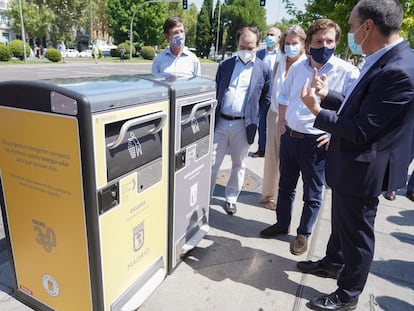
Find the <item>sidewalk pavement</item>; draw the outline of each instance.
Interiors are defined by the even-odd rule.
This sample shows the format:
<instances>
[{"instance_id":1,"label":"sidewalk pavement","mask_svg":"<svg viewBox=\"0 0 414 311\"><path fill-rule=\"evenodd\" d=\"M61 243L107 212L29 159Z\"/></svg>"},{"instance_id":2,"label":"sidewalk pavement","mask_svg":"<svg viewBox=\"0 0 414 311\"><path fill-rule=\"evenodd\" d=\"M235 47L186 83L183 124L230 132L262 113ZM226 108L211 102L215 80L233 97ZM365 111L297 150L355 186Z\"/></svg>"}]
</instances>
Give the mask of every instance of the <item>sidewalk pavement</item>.
<instances>
[{"instance_id":1,"label":"sidewalk pavement","mask_svg":"<svg viewBox=\"0 0 414 311\"><path fill-rule=\"evenodd\" d=\"M308 252L300 256L293 256L289 250L289 241L295 237L302 206L302 184L298 184L290 234L274 239L263 239L259 237L259 231L275 222L275 212L265 209L258 203L263 173L263 158L254 158L248 157L244 190L239 197L238 212L233 216L228 216L222 208L224 187L218 185L211 203L210 216L210 231L204 240L187 255L185 259L146 300L139 311L208 311L212 310L223 311L291 311L308 310L305 305L308 300L323 293L329 293L336 289L336 280L320 278L300 273L296 268L296 262L300 260L316 260L324 256L326 244L330 233L330 221L331 193L329 189L324 191L322 207L309 244ZM409 311L414 309L414 204L404 196L405 190L397 192L397 200L390 202L381 197L376 220L376 249L373 263L366 287L359 300L357 311ZM4 229L0 225L0 311L22 311L33 310L13 298L10 277L10 269L4 236ZM230 170L230 161L227 155L221 169L219 180L225 180Z\"/></svg>"}]
</instances>

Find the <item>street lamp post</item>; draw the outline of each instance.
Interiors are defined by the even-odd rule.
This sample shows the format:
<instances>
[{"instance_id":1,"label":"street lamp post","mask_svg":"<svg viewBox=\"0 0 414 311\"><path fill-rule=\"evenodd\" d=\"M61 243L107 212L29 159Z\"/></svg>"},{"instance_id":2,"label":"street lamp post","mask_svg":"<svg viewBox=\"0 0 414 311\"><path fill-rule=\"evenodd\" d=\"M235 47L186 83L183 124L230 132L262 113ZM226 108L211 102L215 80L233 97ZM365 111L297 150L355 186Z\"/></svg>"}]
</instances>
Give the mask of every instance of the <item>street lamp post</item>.
<instances>
[{"instance_id":1,"label":"street lamp post","mask_svg":"<svg viewBox=\"0 0 414 311\"><path fill-rule=\"evenodd\" d=\"M134 11L130 22L130 31L129 35L130 39L130 50L129 57L131 61L132 59L132 50L133 32L133 22L138 9L142 8L143 6L150 3L161 2L179 2L182 0L150 0L142 3L137 6Z\"/></svg>"},{"instance_id":2,"label":"street lamp post","mask_svg":"<svg viewBox=\"0 0 414 311\"><path fill-rule=\"evenodd\" d=\"M217 34L216 42L216 46L215 59L215 61L218 54L219 48L219 41L220 25L220 21L221 9L221 5L220 0L216 0L218 1L218 7L219 5L218 11L218 15L217 30L216 34Z\"/></svg>"},{"instance_id":3,"label":"street lamp post","mask_svg":"<svg viewBox=\"0 0 414 311\"><path fill-rule=\"evenodd\" d=\"M21 0L19 0L20 19L21 21L21 32L23 44L24 63L25 62L26 64L26 41L25 37L24 22L23 16L22 5Z\"/></svg>"}]
</instances>

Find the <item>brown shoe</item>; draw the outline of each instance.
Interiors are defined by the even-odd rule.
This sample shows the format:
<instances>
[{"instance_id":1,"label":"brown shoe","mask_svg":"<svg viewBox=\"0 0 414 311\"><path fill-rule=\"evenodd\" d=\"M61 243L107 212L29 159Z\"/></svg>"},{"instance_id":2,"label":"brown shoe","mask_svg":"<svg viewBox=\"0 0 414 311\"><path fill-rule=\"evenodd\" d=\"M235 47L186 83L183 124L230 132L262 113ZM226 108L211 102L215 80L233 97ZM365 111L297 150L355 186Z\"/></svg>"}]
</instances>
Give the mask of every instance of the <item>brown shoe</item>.
<instances>
[{"instance_id":1,"label":"brown shoe","mask_svg":"<svg viewBox=\"0 0 414 311\"><path fill-rule=\"evenodd\" d=\"M388 192L383 194L384 198L388 200L393 201L396 199L396 195L395 191L391 191L393 192Z\"/></svg>"},{"instance_id":2,"label":"brown shoe","mask_svg":"<svg viewBox=\"0 0 414 311\"><path fill-rule=\"evenodd\" d=\"M300 255L306 252L307 250L307 240L306 236L298 234L295 239L291 242L291 245L290 250L293 255Z\"/></svg>"}]
</instances>

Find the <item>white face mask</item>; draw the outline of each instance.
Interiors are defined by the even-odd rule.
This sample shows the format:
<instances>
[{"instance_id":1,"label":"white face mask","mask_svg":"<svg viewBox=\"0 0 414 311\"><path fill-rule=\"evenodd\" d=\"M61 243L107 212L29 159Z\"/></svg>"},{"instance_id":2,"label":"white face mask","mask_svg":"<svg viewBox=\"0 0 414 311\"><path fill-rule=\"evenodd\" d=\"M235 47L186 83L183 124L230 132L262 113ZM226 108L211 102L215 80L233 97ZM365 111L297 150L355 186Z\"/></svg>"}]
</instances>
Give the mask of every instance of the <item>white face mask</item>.
<instances>
[{"instance_id":1,"label":"white face mask","mask_svg":"<svg viewBox=\"0 0 414 311\"><path fill-rule=\"evenodd\" d=\"M239 50L238 52L238 56L243 63L246 64L254 59L255 53L249 50Z\"/></svg>"},{"instance_id":2,"label":"white face mask","mask_svg":"<svg viewBox=\"0 0 414 311\"><path fill-rule=\"evenodd\" d=\"M301 50L301 46L298 42L298 44L290 45L286 45L284 46L284 50L286 54L289 58L293 58L297 56L300 52Z\"/></svg>"}]
</instances>

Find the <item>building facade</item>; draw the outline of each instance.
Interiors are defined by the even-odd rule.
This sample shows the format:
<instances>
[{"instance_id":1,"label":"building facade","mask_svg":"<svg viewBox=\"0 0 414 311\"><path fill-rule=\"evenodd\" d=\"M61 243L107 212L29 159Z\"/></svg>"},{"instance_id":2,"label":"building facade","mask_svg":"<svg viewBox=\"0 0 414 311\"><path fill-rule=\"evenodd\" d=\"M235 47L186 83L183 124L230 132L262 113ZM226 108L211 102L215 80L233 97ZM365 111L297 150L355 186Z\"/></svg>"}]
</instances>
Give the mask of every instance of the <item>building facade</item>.
<instances>
[{"instance_id":1,"label":"building facade","mask_svg":"<svg viewBox=\"0 0 414 311\"><path fill-rule=\"evenodd\" d=\"M6 13L6 12L8 8L9 0L0 0L0 42L7 44L11 41L15 39L16 39L16 35L10 28L11 25L11 21L7 18Z\"/></svg>"}]
</instances>

